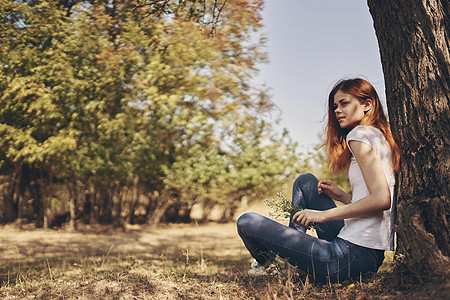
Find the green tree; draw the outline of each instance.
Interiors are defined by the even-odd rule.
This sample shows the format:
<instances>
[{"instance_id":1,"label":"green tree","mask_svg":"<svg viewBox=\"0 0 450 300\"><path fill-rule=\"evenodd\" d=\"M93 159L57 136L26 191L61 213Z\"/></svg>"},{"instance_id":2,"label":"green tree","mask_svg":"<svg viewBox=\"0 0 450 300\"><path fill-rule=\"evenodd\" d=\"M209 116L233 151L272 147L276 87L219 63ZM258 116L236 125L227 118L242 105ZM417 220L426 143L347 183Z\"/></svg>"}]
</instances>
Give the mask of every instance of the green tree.
<instances>
[{"instance_id":1,"label":"green tree","mask_svg":"<svg viewBox=\"0 0 450 300\"><path fill-rule=\"evenodd\" d=\"M233 0L220 3L216 1L186 1L181 3L156 1L139 2L117 1L7 1L1 6L0 111L0 171L9 177L8 189L4 196L4 221L11 221L21 216L21 209L30 214L23 197L31 198L37 218L46 226L51 225L56 203L69 208L70 223L72 228L76 217L86 221L113 222L118 225L135 221L138 208L150 222L157 223L169 208L191 207L194 202L204 202L205 208L218 203L232 203L224 214L224 219L229 219L235 211L237 201L244 196L255 198L279 184L294 171L295 147L286 134L277 134L267 116L272 107L265 88L256 86L252 82L258 63L264 62L263 39L254 39L260 27L262 1Z\"/></svg>"}]
</instances>

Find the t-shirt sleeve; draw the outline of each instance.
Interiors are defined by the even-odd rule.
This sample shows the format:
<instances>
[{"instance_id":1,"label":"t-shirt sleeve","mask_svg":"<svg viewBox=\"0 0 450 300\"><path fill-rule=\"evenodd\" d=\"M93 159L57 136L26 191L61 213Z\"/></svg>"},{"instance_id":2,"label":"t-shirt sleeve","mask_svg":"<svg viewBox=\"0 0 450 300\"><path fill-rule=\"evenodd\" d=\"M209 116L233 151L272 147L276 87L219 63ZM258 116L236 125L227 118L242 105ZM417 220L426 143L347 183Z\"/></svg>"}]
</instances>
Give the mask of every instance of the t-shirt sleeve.
<instances>
[{"instance_id":1,"label":"t-shirt sleeve","mask_svg":"<svg viewBox=\"0 0 450 300\"><path fill-rule=\"evenodd\" d=\"M365 143L372 147L376 152L378 152L373 142L375 140L376 134L376 129L372 127L366 126L360 126L356 127L348 133L346 140L347 140L347 146L351 140L358 141ZM355 155L353 153L349 145L349 150L350 150L353 156Z\"/></svg>"}]
</instances>

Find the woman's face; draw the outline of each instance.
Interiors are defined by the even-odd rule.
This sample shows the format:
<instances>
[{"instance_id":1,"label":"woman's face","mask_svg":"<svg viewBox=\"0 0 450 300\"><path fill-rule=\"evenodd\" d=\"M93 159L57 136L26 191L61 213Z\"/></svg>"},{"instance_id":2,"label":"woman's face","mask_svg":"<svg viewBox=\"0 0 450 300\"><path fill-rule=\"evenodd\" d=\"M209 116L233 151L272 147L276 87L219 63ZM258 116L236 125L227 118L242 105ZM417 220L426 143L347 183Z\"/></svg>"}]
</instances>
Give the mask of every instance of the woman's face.
<instances>
[{"instance_id":1,"label":"woman's face","mask_svg":"<svg viewBox=\"0 0 450 300\"><path fill-rule=\"evenodd\" d=\"M362 103L356 98L350 94L345 93L339 90L334 96L334 112L338 122L341 128L351 128L355 127L360 124L365 114L365 112L369 110L372 104L367 102Z\"/></svg>"}]
</instances>

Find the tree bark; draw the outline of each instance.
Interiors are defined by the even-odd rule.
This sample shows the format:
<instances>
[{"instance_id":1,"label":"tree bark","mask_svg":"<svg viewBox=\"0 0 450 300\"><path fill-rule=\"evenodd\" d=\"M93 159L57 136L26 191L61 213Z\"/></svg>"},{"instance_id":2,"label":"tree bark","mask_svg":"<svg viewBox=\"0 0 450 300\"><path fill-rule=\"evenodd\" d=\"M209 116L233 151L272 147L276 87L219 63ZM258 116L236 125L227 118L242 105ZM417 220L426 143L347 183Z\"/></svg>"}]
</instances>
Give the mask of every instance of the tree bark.
<instances>
[{"instance_id":1,"label":"tree bark","mask_svg":"<svg viewBox=\"0 0 450 300\"><path fill-rule=\"evenodd\" d=\"M50 225L52 220L50 219L53 217L52 212L52 208L51 210L52 204L51 202L52 196L53 172L53 168L51 167L50 167L48 175L48 181L47 185L41 183L41 186L45 186L45 193L43 199L43 228L48 229ZM41 180L44 180L43 172L41 168Z\"/></svg>"},{"instance_id":2,"label":"tree bark","mask_svg":"<svg viewBox=\"0 0 450 300\"><path fill-rule=\"evenodd\" d=\"M135 212L138 203L139 197L139 177L140 176L136 175L133 180L133 184L131 190L131 196L129 200L129 210L127 219L127 223L130 224L134 224Z\"/></svg>"},{"instance_id":3,"label":"tree bark","mask_svg":"<svg viewBox=\"0 0 450 300\"><path fill-rule=\"evenodd\" d=\"M384 1L368 0L370 10L379 44L386 88L387 104L391 126L395 135L399 138L402 156L399 178L396 230L397 234L397 253L404 257L405 264L412 273L419 275L435 274L448 276L450 268L449 262L450 248L449 223L450 141L449 89L450 85L450 64L448 31L450 26L448 4L447 0L388 0Z\"/></svg>"},{"instance_id":4,"label":"tree bark","mask_svg":"<svg viewBox=\"0 0 450 300\"><path fill-rule=\"evenodd\" d=\"M78 196L78 189L76 181L74 179L74 181L68 183L69 187L70 194L69 203L69 228L68 226L69 231L75 231L75 220L76 214L75 209ZM74 175L73 178L75 178Z\"/></svg>"},{"instance_id":5,"label":"tree bark","mask_svg":"<svg viewBox=\"0 0 450 300\"><path fill-rule=\"evenodd\" d=\"M150 201L154 200L156 202L154 210L150 217L148 221L149 226L152 227L156 227L161 221L169 206L173 203L171 199L173 195L169 192L165 190L164 190L160 193L154 193L153 196L150 193L149 196Z\"/></svg>"},{"instance_id":6,"label":"tree bark","mask_svg":"<svg viewBox=\"0 0 450 300\"><path fill-rule=\"evenodd\" d=\"M20 183L20 179L22 172L22 162L18 162L14 164L14 170L10 178L9 183L6 189L7 190L4 196L4 204L3 219L5 223L12 222L17 218L17 207L18 187Z\"/></svg>"}]
</instances>

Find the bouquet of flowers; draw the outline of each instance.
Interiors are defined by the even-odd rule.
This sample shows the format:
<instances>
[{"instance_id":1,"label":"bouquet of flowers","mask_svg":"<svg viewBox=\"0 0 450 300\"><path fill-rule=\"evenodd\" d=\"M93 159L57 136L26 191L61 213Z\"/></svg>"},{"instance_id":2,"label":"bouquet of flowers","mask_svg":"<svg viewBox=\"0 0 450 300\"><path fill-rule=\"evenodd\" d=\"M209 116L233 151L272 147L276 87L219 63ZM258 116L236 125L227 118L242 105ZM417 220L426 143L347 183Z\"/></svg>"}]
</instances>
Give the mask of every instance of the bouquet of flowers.
<instances>
[{"instance_id":1,"label":"bouquet of flowers","mask_svg":"<svg viewBox=\"0 0 450 300\"><path fill-rule=\"evenodd\" d=\"M290 199L285 198L286 192L285 190L276 193L277 199L267 199L263 201L270 207L274 210L269 215L275 219L287 219L287 218L291 219L295 213L301 210L293 205ZM308 229L314 229L317 231L323 232L323 229L320 228L318 224L312 223L308 226Z\"/></svg>"}]
</instances>

